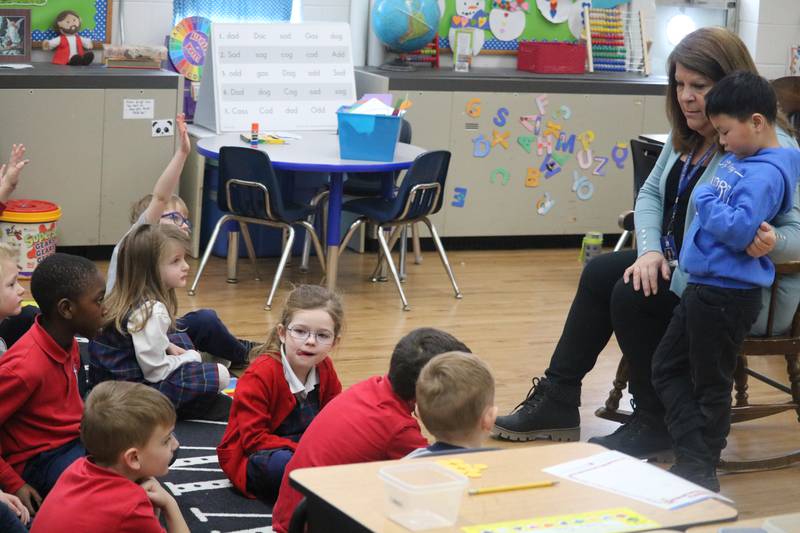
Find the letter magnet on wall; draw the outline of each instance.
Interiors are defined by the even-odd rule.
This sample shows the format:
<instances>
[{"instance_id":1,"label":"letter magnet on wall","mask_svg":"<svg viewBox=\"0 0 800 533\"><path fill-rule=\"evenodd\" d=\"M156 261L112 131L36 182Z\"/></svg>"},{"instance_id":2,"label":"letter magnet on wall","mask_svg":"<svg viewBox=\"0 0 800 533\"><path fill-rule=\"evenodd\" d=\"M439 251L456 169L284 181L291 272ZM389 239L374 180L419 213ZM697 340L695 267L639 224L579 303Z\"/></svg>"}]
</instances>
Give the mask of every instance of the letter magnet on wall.
<instances>
[{"instance_id":1,"label":"letter magnet on wall","mask_svg":"<svg viewBox=\"0 0 800 533\"><path fill-rule=\"evenodd\" d=\"M606 175L605 167L608 162L609 158L602 156L595 156L594 161L598 163L592 173L593 175L602 176Z\"/></svg>"},{"instance_id":2,"label":"letter magnet on wall","mask_svg":"<svg viewBox=\"0 0 800 533\"><path fill-rule=\"evenodd\" d=\"M546 115L546 108L548 104L548 94L542 94L537 96L535 100L537 105L538 110L540 115Z\"/></svg>"},{"instance_id":3,"label":"letter magnet on wall","mask_svg":"<svg viewBox=\"0 0 800 533\"><path fill-rule=\"evenodd\" d=\"M587 177L580 175L577 171L573 171L573 181L572 190L580 200L587 201L592 198L594 191L594 185Z\"/></svg>"},{"instance_id":4,"label":"letter magnet on wall","mask_svg":"<svg viewBox=\"0 0 800 533\"><path fill-rule=\"evenodd\" d=\"M572 117L572 112L570 108L566 105L561 105L553 114L553 119L558 120L562 119L564 120L568 120Z\"/></svg>"},{"instance_id":5,"label":"letter magnet on wall","mask_svg":"<svg viewBox=\"0 0 800 533\"><path fill-rule=\"evenodd\" d=\"M452 207L463 208L464 207L466 198L469 189L462 187L456 187L454 190L453 200L451 203Z\"/></svg>"},{"instance_id":6,"label":"letter magnet on wall","mask_svg":"<svg viewBox=\"0 0 800 533\"><path fill-rule=\"evenodd\" d=\"M577 155L576 159L580 168L586 170L590 168L592 164L593 160L593 154L591 149L587 150L580 150Z\"/></svg>"},{"instance_id":7,"label":"letter magnet on wall","mask_svg":"<svg viewBox=\"0 0 800 533\"><path fill-rule=\"evenodd\" d=\"M526 153L531 153L531 148L533 141L534 143L535 137L533 136L517 136L517 142L522 148Z\"/></svg>"},{"instance_id":8,"label":"letter magnet on wall","mask_svg":"<svg viewBox=\"0 0 800 533\"><path fill-rule=\"evenodd\" d=\"M483 134L479 134L478 136L472 139L473 145L473 157L484 158L489 154L491 150L491 146L488 140L484 138Z\"/></svg>"},{"instance_id":9,"label":"letter magnet on wall","mask_svg":"<svg viewBox=\"0 0 800 533\"><path fill-rule=\"evenodd\" d=\"M532 167L527 167L527 173L525 183L525 187L534 188L539 186L542 173L539 169Z\"/></svg>"},{"instance_id":10,"label":"letter magnet on wall","mask_svg":"<svg viewBox=\"0 0 800 533\"><path fill-rule=\"evenodd\" d=\"M501 180L501 184L504 186L508 184L510 177L509 171L506 168L498 167L491 172L490 179L491 183L496 183L498 175Z\"/></svg>"},{"instance_id":11,"label":"letter magnet on wall","mask_svg":"<svg viewBox=\"0 0 800 533\"><path fill-rule=\"evenodd\" d=\"M584 151L588 151L592 142L595 140L595 134L593 130L587 130L582 132L577 135L577 138L582 147Z\"/></svg>"},{"instance_id":12,"label":"letter magnet on wall","mask_svg":"<svg viewBox=\"0 0 800 533\"><path fill-rule=\"evenodd\" d=\"M540 133L541 125L541 115L524 115L520 117L519 121L522 126L529 131L537 135Z\"/></svg>"},{"instance_id":13,"label":"letter magnet on wall","mask_svg":"<svg viewBox=\"0 0 800 533\"><path fill-rule=\"evenodd\" d=\"M538 199L536 203L536 209L538 214L543 216L547 214L552 208L555 204L555 200L551 198L551 196L549 193L545 192L543 196Z\"/></svg>"},{"instance_id":14,"label":"letter magnet on wall","mask_svg":"<svg viewBox=\"0 0 800 533\"><path fill-rule=\"evenodd\" d=\"M480 108L481 98L473 98L467 101L466 107L466 111L467 115L473 118L479 118L481 114L481 106Z\"/></svg>"},{"instance_id":15,"label":"letter magnet on wall","mask_svg":"<svg viewBox=\"0 0 800 533\"><path fill-rule=\"evenodd\" d=\"M493 130L493 137L491 143L492 148L493 147L499 144L505 149L509 148L508 138L511 132L498 132L497 130Z\"/></svg>"},{"instance_id":16,"label":"letter magnet on wall","mask_svg":"<svg viewBox=\"0 0 800 533\"><path fill-rule=\"evenodd\" d=\"M506 123L507 118L509 114L509 110L504 107L500 107L502 108L498 109L496 117L492 120L496 127L503 127Z\"/></svg>"},{"instance_id":17,"label":"letter magnet on wall","mask_svg":"<svg viewBox=\"0 0 800 533\"><path fill-rule=\"evenodd\" d=\"M624 168L624 163L627 158L628 154L628 146L623 142L621 141L616 144L612 150L611 156L619 170Z\"/></svg>"},{"instance_id":18,"label":"letter magnet on wall","mask_svg":"<svg viewBox=\"0 0 800 533\"><path fill-rule=\"evenodd\" d=\"M548 154L545 158L541 165L539 169L540 171L545 173L545 178L548 179L561 172L562 168L560 164L555 160L551 154Z\"/></svg>"}]
</instances>

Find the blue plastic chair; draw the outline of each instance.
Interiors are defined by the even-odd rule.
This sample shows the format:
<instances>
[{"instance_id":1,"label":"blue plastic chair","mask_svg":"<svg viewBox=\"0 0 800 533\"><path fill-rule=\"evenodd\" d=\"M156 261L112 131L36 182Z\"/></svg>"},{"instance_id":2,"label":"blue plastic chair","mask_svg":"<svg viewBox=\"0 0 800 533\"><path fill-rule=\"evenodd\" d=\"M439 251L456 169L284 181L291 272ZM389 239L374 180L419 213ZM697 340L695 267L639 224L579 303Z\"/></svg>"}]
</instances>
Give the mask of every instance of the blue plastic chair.
<instances>
[{"instance_id":1,"label":"blue plastic chair","mask_svg":"<svg viewBox=\"0 0 800 533\"><path fill-rule=\"evenodd\" d=\"M314 210L314 206L294 203L278 177L266 153L251 148L226 146L219 150L219 174L220 186L217 200L220 210L225 213L215 226L193 282L189 290L189 295L194 295L201 275L205 267L221 228L228 221L238 222L250 257L255 267L255 255L247 224L256 224L283 229L287 236L272 286L264 308L269 310L291 251L295 235L294 225L303 226L311 238L324 273L325 263L323 250L313 227L305 220Z\"/></svg>"},{"instance_id":2,"label":"blue plastic chair","mask_svg":"<svg viewBox=\"0 0 800 533\"><path fill-rule=\"evenodd\" d=\"M419 222L425 223L431 234L442 262L453 286L456 298L462 298L437 231L428 217L439 211L442 206L446 180L451 154L447 151L432 151L418 156L406 173L404 178L398 187L396 197L389 199L381 197L358 198L344 203L342 209L360 215L348 230L339 248L339 254L343 251L358 227L368 221L378 226L378 237L383 257L388 264L400 295L404 310L410 309L402 287L398 273L391 256L391 249L399 237L402 229L407 225ZM394 228L388 243L384 233L384 228ZM373 272L373 281L377 280Z\"/></svg>"}]
</instances>

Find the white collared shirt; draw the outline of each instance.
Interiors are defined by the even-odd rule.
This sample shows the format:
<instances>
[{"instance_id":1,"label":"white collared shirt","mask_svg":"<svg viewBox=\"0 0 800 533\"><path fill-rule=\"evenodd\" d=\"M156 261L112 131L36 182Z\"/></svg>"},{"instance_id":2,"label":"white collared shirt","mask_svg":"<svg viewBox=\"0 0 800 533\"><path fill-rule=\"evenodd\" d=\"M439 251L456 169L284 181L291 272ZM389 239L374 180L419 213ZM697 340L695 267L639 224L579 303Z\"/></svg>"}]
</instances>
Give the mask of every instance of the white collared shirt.
<instances>
[{"instance_id":1,"label":"white collared shirt","mask_svg":"<svg viewBox=\"0 0 800 533\"><path fill-rule=\"evenodd\" d=\"M292 394L300 394L302 399L306 399L307 395L316 387L319 382L316 366L312 368L307 377L305 383L301 382L293 370L285 354L285 348L281 344L281 359L285 378Z\"/></svg>"}]
</instances>

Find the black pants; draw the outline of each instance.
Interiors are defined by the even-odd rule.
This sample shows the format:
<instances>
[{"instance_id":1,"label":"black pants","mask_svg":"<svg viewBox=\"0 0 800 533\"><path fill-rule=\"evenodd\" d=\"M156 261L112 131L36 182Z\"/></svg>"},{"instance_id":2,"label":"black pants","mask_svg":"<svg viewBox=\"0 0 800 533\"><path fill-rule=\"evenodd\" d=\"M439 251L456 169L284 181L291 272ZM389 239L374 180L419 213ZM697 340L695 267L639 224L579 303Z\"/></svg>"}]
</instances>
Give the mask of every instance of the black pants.
<instances>
[{"instance_id":1,"label":"black pants","mask_svg":"<svg viewBox=\"0 0 800 533\"><path fill-rule=\"evenodd\" d=\"M666 422L674 442L679 445L682 438L695 430L701 430L707 450L699 450L702 457L707 452L716 457L725 447L730 427L731 394L737 357L744 339L758 315L762 305L761 289L726 289L704 285L688 284L666 333L654 357L652 374L655 388L666 409Z\"/></svg>"},{"instance_id":2,"label":"black pants","mask_svg":"<svg viewBox=\"0 0 800 533\"><path fill-rule=\"evenodd\" d=\"M629 362L629 387L638 407L659 415L664 411L651 383L651 367L652 357L666 329L679 298L669 290L669 282L659 277L658 294L645 297L642 291L635 291L631 283L626 284L621 280L625 269L634 263L637 256L635 249L597 256L585 266L562 333L545 374L552 383L574 386L579 385L584 377L594 366L600 353L605 347L612 333L616 335L620 348Z\"/></svg>"}]
</instances>

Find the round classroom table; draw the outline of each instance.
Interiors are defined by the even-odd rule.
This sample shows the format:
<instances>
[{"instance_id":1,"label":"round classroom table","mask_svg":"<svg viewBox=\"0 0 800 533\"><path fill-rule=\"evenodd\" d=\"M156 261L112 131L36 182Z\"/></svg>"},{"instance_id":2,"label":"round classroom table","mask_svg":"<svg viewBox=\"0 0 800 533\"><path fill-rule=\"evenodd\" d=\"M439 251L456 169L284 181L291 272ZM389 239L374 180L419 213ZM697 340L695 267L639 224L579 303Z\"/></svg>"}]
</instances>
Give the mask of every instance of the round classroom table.
<instances>
[{"instance_id":1,"label":"round classroom table","mask_svg":"<svg viewBox=\"0 0 800 533\"><path fill-rule=\"evenodd\" d=\"M425 152L423 148L398 142L393 161L386 162L342 159L339 156L339 138L335 133L315 132L296 132L300 139L289 139L286 144L261 144L256 148L268 154L274 168L278 169L311 172L325 172L330 174L330 191L329 196L326 269L327 287L332 290L336 288L338 265L338 252L341 236L334 228L340 228L344 175L352 173L371 173L402 170L410 167L416 157ZM217 160L222 146L249 146L241 140L239 133L231 133L202 138L197 143L198 154Z\"/></svg>"}]
</instances>

